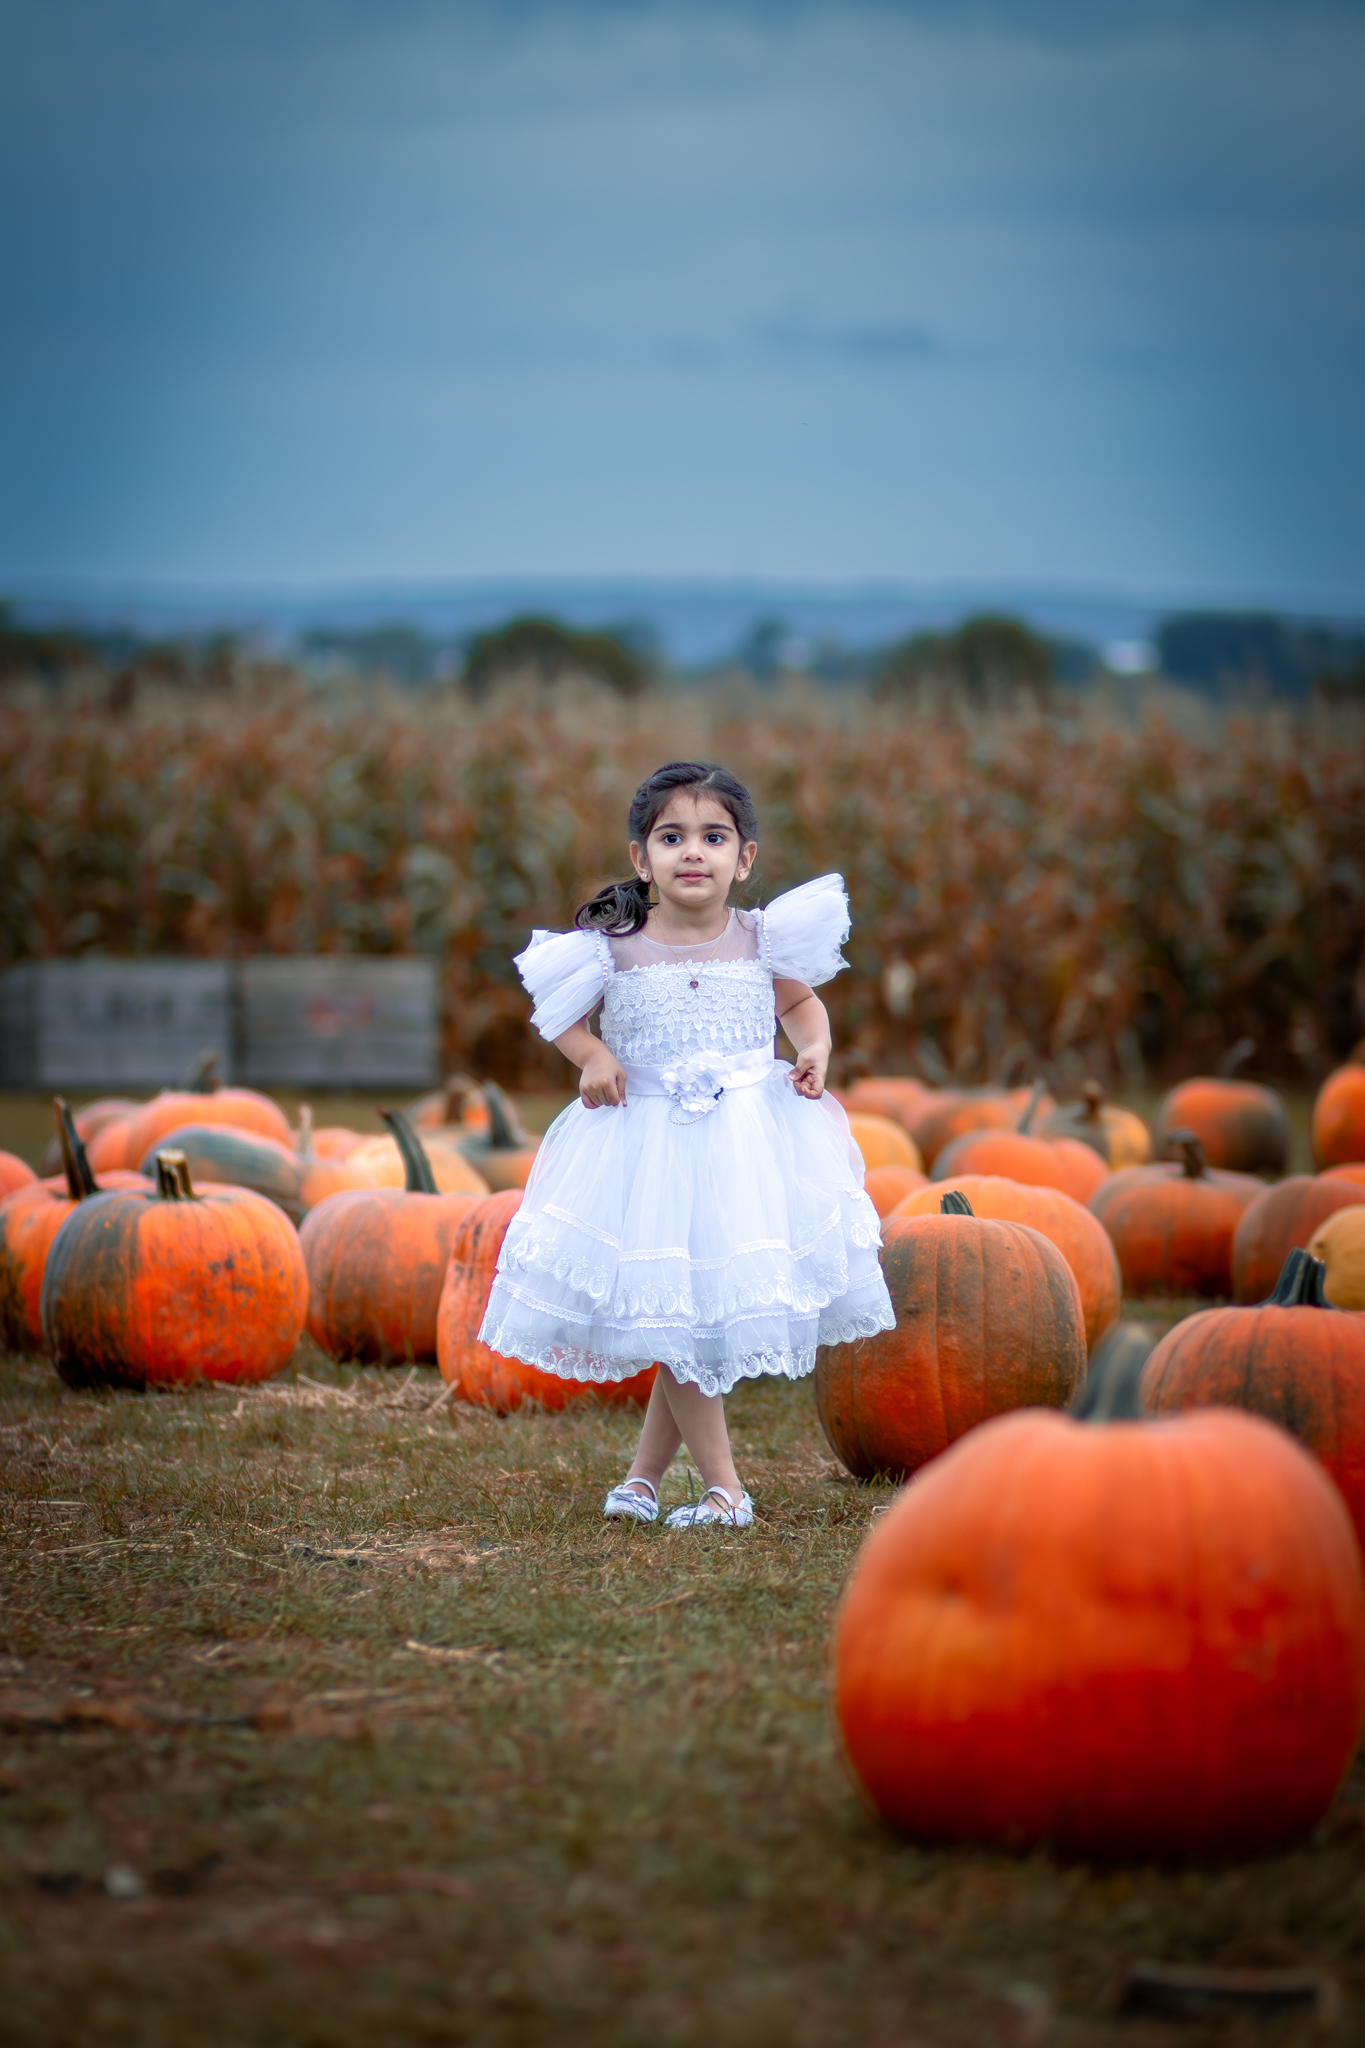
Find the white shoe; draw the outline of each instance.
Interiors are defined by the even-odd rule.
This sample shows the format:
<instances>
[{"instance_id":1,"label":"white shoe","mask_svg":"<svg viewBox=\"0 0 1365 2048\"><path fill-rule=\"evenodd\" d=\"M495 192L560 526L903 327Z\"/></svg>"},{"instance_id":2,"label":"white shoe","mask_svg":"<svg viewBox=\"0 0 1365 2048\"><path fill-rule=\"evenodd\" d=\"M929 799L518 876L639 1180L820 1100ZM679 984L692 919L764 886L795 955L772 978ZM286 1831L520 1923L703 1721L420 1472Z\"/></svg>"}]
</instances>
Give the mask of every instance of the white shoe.
<instances>
[{"instance_id":1,"label":"white shoe","mask_svg":"<svg viewBox=\"0 0 1365 2048\"><path fill-rule=\"evenodd\" d=\"M604 1518L632 1520L651 1523L657 1519L659 1508L657 1492L652 1483L642 1477L617 1484L607 1495L603 1510ZM648 1487L648 1495L635 1489Z\"/></svg>"},{"instance_id":2,"label":"white shoe","mask_svg":"<svg viewBox=\"0 0 1365 2048\"><path fill-rule=\"evenodd\" d=\"M737 1528L748 1527L754 1521L754 1505L747 1491L741 1493L738 1505L726 1489L714 1486L707 1489L698 1502L685 1504L674 1509L666 1518L666 1527L684 1529L712 1523Z\"/></svg>"}]
</instances>

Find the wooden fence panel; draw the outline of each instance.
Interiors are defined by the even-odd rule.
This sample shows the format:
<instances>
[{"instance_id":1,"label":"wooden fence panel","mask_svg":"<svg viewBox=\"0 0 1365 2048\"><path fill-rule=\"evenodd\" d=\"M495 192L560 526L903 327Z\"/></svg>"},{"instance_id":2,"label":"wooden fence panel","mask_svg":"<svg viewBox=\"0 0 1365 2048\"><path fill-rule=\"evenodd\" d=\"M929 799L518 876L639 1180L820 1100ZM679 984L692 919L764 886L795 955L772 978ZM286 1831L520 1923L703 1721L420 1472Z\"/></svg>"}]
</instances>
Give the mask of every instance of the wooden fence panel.
<instances>
[{"instance_id":1,"label":"wooden fence panel","mask_svg":"<svg viewBox=\"0 0 1365 2048\"><path fill-rule=\"evenodd\" d=\"M355 1087L430 1086L439 1078L438 964L431 958L280 957L243 960L238 968L241 1033L240 1077L251 1085Z\"/></svg>"},{"instance_id":2,"label":"wooden fence panel","mask_svg":"<svg viewBox=\"0 0 1365 2048\"><path fill-rule=\"evenodd\" d=\"M12 1088L144 1091L175 1084L203 1051L218 1052L223 1078L232 1078L233 1012L230 962L171 959L90 958L25 963L0 975L0 1085Z\"/></svg>"}]
</instances>

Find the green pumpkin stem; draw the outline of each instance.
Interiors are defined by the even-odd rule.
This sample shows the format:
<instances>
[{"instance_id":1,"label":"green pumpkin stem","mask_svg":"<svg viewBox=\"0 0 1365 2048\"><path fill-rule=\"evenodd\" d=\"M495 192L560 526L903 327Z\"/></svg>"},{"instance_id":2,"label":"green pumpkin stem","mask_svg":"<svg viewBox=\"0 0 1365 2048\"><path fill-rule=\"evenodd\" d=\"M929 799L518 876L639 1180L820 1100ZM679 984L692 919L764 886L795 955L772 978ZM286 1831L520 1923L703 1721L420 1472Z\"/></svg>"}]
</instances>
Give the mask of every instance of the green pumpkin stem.
<instances>
[{"instance_id":1,"label":"green pumpkin stem","mask_svg":"<svg viewBox=\"0 0 1365 2048\"><path fill-rule=\"evenodd\" d=\"M76 1129L68 1103L57 1095L53 1100L57 1131L70 1198L77 1203L99 1191L91 1168L85 1146Z\"/></svg>"},{"instance_id":2,"label":"green pumpkin stem","mask_svg":"<svg viewBox=\"0 0 1365 2048\"><path fill-rule=\"evenodd\" d=\"M180 1085L182 1092L207 1095L216 1092L221 1085L218 1069L221 1062L221 1056L217 1051L209 1049L199 1054L182 1078Z\"/></svg>"},{"instance_id":3,"label":"green pumpkin stem","mask_svg":"<svg viewBox=\"0 0 1365 2048\"><path fill-rule=\"evenodd\" d=\"M180 1150L157 1151L155 1156L158 1200L197 1200L192 1184L186 1155Z\"/></svg>"},{"instance_id":4,"label":"green pumpkin stem","mask_svg":"<svg viewBox=\"0 0 1365 2048\"><path fill-rule=\"evenodd\" d=\"M403 1113L380 1108L377 1112L389 1129L397 1144L405 1169L405 1191L409 1193L438 1194L438 1190L428 1155Z\"/></svg>"},{"instance_id":5,"label":"green pumpkin stem","mask_svg":"<svg viewBox=\"0 0 1365 2048\"><path fill-rule=\"evenodd\" d=\"M1254 1055L1257 1049L1257 1041L1253 1038L1245 1036L1237 1041L1218 1061L1215 1071L1218 1078L1227 1079L1234 1075L1238 1067L1242 1065Z\"/></svg>"},{"instance_id":6,"label":"green pumpkin stem","mask_svg":"<svg viewBox=\"0 0 1365 2048\"><path fill-rule=\"evenodd\" d=\"M481 1091L489 1113L488 1149L497 1151L518 1149L522 1138L515 1112L507 1097L498 1085L490 1080L481 1083Z\"/></svg>"},{"instance_id":7,"label":"green pumpkin stem","mask_svg":"<svg viewBox=\"0 0 1365 2048\"><path fill-rule=\"evenodd\" d=\"M1294 1248L1288 1253L1274 1289L1263 1305L1288 1306L1307 1306L1330 1309L1335 1306L1326 1296L1324 1289L1326 1266L1302 1248Z\"/></svg>"},{"instance_id":8,"label":"green pumpkin stem","mask_svg":"<svg viewBox=\"0 0 1365 2048\"><path fill-rule=\"evenodd\" d=\"M1205 1177L1207 1173L1207 1160L1202 1143L1193 1131L1179 1127L1166 1133L1166 1144L1168 1151L1172 1147L1178 1148L1181 1155L1184 1177L1194 1179Z\"/></svg>"},{"instance_id":9,"label":"green pumpkin stem","mask_svg":"<svg viewBox=\"0 0 1365 2048\"><path fill-rule=\"evenodd\" d=\"M949 1190L941 1197L940 1214L974 1216L974 1212L967 1197L958 1190Z\"/></svg>"},{"instance_id":10,"label":"green pumpkin stem","mask_svg":"<svg viewBox=\"0 0 1365 2048\"><path fill-rule=\"evenodd\" d=\"M1029 1099L1016 1125L1016 1129L1019 1134L1028 1134L1038 1107L1045 1090L1045 1082L1040 1075L1034 1079Z\"/></svg>"},{"instance_id":11,"label":"green pumpkin stem","mask_svg":"<svg viewBox=\"0 0 1365 2048\"><path fill-rule=\"evenodd\" d=\"M1086 1377L1077 1388L1069 1407L1073 1418L1090 1424L1142 1420L1144 1415L1140 1384L1143 1369L1157 1342L1149 1327L1135 1321L1118 1322L1103 1339L1090 1361Z\"/></svg>"}]
</instances>

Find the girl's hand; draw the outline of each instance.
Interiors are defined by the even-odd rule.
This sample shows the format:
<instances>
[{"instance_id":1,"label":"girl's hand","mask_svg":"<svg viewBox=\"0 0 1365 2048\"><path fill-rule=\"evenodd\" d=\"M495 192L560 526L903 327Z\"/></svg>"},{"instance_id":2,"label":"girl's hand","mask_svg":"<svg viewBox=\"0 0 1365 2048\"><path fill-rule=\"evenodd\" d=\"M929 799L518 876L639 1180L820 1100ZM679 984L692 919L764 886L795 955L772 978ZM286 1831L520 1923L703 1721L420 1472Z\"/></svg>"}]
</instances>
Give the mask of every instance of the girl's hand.
<instances>
[{"instance_id":1,"label":"girl's hand","mask_svg":"<svg viewBox=\"0 0 1365 2048\"><path fill-rule=\"evenodd\" d=\"M828 1046L810 1046L800 1053L793 1069L792 1083L797 1093L810 1100L818 1100L824 1091L829 1052Z\"/></svg>"},{"instance_id":2,"label":"girl's hand","mask_svg":"<svg viewBox=\"0 0 1365 2048\"><path fill-rule=\"evenodd\" d=\"M594 1042L594 1049L583 1064L579 1084L580 1098L586 1107L624 1106L626 1099L626 1076L620 1064L604 1045Z\"/></svg>"}]
</instances>

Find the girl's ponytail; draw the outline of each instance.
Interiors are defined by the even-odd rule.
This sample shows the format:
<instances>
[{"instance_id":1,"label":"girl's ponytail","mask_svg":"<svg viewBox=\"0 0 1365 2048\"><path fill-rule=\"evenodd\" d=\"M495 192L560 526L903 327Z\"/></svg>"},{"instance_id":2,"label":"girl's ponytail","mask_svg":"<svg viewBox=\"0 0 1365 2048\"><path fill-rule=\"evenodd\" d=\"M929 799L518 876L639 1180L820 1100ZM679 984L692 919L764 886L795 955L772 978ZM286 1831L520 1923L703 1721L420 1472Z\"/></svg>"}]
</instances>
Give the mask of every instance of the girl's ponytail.
<instances>
[{"instance_id":1,"label":"girl's ponytail","mask_svg":"<svg viewBox=\"0 0 1365 2048\"><path fill-rule=\"evenodd\" d=\"M624 938L641 930L646 923L650 906L649 883L637 877L629 882L608 884L578 908L574 920L576 929L601 930Z\"/></svg>"}]
</instances>

